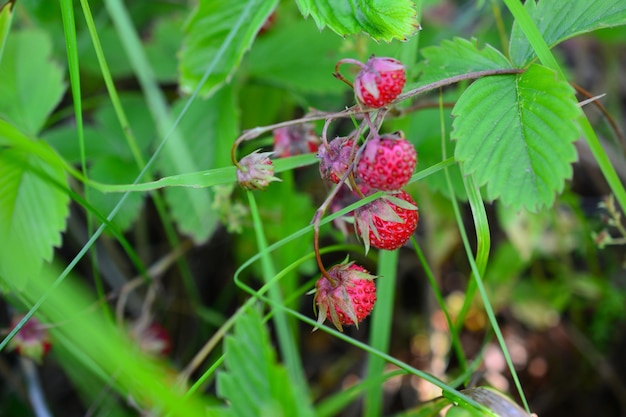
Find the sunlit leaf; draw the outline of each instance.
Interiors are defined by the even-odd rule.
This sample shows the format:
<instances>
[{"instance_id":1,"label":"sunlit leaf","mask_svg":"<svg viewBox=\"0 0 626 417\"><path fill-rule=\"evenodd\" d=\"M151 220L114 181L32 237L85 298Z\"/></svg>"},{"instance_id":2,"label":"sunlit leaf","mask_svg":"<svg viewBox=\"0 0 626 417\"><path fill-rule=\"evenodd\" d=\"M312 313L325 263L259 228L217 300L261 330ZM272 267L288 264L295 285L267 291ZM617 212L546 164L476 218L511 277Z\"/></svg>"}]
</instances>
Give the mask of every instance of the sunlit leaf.
<instances>
[{"instance_id":1,"label":"sunlit leaf","mask_svg":"<svg viewBox=\"0 0 626 417\"><path fill-rule=\"evenodd\" d=\"M603 28L617 26L626 24L626 2L622 0L589 0L543 1L527 0L524 5L543 36L547 44L551 47L565 40L580 34ZM522 66L528 63L535 56L532 47L519 25L515 23L511 34L510 53L511 58L516 65Z\"/></svg>"},{"instance_id":2,"label":"sunlit leaf","mask_svg":"<svg viewBox=\"0 0 626 417\"><path fill-rule=\"evenodd\" d=\"M577 156L573 141L579 138L575 120L580 114L572 89L566 82L558 80L552 70L534 64L523 74L487 77L474 82L463 94L452 111L456 118L453 124L452 138L458 141L454 157L460 162L464 176L473 174L479 185L487 184L487 194L490 199L500 198L504 204L516 207L525 207L532 211L551 204L556 193L563 191L564 181L572 176L571 163L575 161Z\"/></svg>"},{"instance_id":3,"label":"sunlit leaf","mask_svg":"<svg viewBox=\"0 0 626 417\"><path fill-rule=\"evenodd\" d=\"M375 40L391 41L395 39L400 40L406 40L415 33L419 26L414 2L407 0L341 0L333 1L311 0L297 0L298 6L305 17L311 16L320 29L328 27L341 36L352 35L365 32Z\"/></svg>"}]
</instances>

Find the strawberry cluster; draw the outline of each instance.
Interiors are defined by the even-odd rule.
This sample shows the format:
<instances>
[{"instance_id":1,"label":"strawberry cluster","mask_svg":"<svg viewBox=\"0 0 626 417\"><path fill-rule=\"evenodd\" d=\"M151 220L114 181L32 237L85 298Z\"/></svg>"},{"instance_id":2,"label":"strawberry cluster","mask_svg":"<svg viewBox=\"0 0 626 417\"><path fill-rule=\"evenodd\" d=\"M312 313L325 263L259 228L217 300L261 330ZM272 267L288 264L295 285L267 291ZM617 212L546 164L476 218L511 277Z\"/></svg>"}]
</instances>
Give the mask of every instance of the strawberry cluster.
<instances>
[{"instance_id":1,"label":"strawberry cluster","mask_svg":"<svg viewBox=\"0 0 626 417\"><path fill-rule=\"evenodd\" d=\"M372 247L383 250L395 250L404 246L415 232L418 222L418 209L414 200L403 188L412 177L417 163L417 152L402 132L380 133L380 128L389 108L399 97L406 82L405 66L394 58L372 56L365 63L352 59L342 59L336 64L334 76L352 86L357 104L352 109L350 115L361 115L361 125L349 135L327 140L328 126L334 119L347 116L338 113L333 116L325 116L326 122L321 137L317 136L308 121L323 119L313 116L299 123L282 123L273 129L274 152L254 152L237 161L235 151L238 144L257 136L265 129L252 129L243 134L236 142L231 153L239 184L249 190L263 189L278 178L274 176L274 166L269 156L287 157L317 151L320 176L332 189L326 200L319 208L314 219L316 259L322 273L315 288L315 304L319 311L318 321L320 325L328 317L339 330L344 325L357 325L372 311L376 298L376 288L372 276L362 267L348 261L325 270L319 252L319 232L320 220L327 208L336 211L376 193L377 198L361 205L349 215L336 219L335 224L347 235L351 226L356 236L363 242L366 252ZM352 84L339 71L339 66L344 64L356 65L359 69Z\"/></svg>"},{"instance_id":2,"label":"strawberry cluster","mask_svg":"<svg viewBox=\"0 0 626 417\"><path fill-rule=\"evenodd\" d=\"M380 192L380 197L360 207L350 214L355 232L364 244L366 252L372 247L385 250L395 250L405 245L416 230L419 215L415 201L403 188L413 175L417 161L417 151L401 132L380 135L378 130L383 118L377 125L371 121L370 112L384 113L384 107L390 105L401 92L406 80L404 66L396 59L371 57L365 64L349 59L342 60L337 64L350 63L361 66L353 86L358 105L364 109L365 126L371 131L362 144L357 143L362 129L347 137L338 137L328 142L322 134L322 143L318 152L320 175L328 184L340 184L331 195L330 208L336 211L361 198ZM368 272L361 267L352 263L333 266L329 271L324 271L316 285L316 303L320 311L318 321L323 321L327 316L341 330L341 325L356 324L369 314L375 300L375 286L371 278L361 277ZM334 76L348 82L338 72ZM343 222L338 222L343 230L347 230Z\"/></svg>"}]
</instances>

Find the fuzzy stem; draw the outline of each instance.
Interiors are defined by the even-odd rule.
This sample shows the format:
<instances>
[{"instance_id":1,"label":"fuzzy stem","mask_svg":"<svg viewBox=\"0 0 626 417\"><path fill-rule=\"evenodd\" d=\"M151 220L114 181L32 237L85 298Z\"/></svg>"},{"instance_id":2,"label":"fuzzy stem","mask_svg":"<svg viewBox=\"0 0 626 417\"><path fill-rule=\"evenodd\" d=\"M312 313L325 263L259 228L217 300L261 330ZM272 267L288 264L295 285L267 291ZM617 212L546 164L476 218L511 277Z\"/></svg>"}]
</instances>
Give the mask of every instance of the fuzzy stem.
<instances>
[{"instance_id":1,"label":"fuzzy stem","mask_svg":"<svg viewBox=\"0 0 626 417\"><path fill-rule=\"evenodd\" d=\"M236 150L239 145L245 141L255 139L264 133L278 128L285 127L328 119L347 118L357 115L361 115L369 113L373 109L362 109L359 103L342 111L336 112L329 112L315 111L301 118L286 121L270 125L254 128L246 131L236 140L231 149L231 160L236 167L240 167L236 158ZM519 74L523 73L525 69L512 68L510 69L505 69L485 70L463 74L434 82L399 95L390 105L396 104L404 100L418 96L427 92L463 81L481 78L486 76Z\"/></svg>"},{"instance_id":2,"label":"fuzzy stem","mask_svg":"<svg viewBox=\"0 0 626 417\"><path fill-rule=\"evenodd\" d=\"M335 67L335 71L333 74L334 77L347 84L350 88L354 88L352 83L348 80L340 73L339 68L342 64L353 64L363 68L365 67L365 64L357 60L350 58L345 58L338 61Z\"/></svg>"}]
</instances>

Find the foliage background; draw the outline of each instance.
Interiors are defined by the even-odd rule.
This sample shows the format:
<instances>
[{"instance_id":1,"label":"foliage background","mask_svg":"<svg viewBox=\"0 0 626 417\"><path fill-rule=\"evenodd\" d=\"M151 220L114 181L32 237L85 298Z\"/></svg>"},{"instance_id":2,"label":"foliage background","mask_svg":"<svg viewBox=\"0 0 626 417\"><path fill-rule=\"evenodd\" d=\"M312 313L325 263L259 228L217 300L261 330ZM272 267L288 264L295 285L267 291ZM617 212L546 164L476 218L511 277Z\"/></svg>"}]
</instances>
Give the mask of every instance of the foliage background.
<instances>
[{"instance_id":1,"label":"foliage background","mask_svg":"<svg viewBox=\"0 0 626 417\"><path fill-rule=\"evenodd\" d=\"M523 22L508 13L514 2L423 1L415 5L422 31L410 37L414 5L409 1L362 2L389 6L390 14L367 13L357 22L339 1L332 13L317 1L253 1L151 2L23 0L2 9L0 79L0 192L2 317L7 329L13 312L31 312L49 327L55 347L37 370L42 391L54 415L136 415L139 409L178 415L431 415L450 401L425 402L442 394L461 405L447 413L476 413L471 400L457 391L472 379L507 392L521 402L487 316L493 311L531 410L541 415L622 415L626 409L623 352L626 285L624 246L599 247L593 233L619 235L619 229L605 224L609 212L597 205L624 184L625 146L598 110L588 104L584 109L607 153L619 184L605 182L607 163L599 163L581 135L572 88L556 79L548 56L525 38ZM251 195L236 187L229 149L243 130L297 118L311 108L335 112L354 103L354 95L331 75L337 60L347 56L363 60L372 54L397 57L409 65L409 90L453 75L493 68L529 67L520 77L465 82L417 99L420 109L389 121L386 129L403 129L419 150L419 167L408 189L420 204L420 224L414 246L396 252L365 255L355 240L345 239L325 222L321 232L327 266L342 259L347 253L388 279L378 281L379 301L371 321L342 335L327 329L311 333L311 290L318 273L312 255L311 217L326 193L312 155L275 162L283 182ZM626 54L625 10L620 1L573 1L565 12L559 2L545 0L524 6L550 47L555 46L553 61L567 79L598 95L620 129L624 128L626 85L622 72ZM0 360L0 415L31 415L27 387L37 386L14 352L4 349ZM516 105L525 116L556 114L536 136L522 129L533 125L526 116L499 159L480 156L499 140L484 133L485 115L505 120ZM159 321L171 334L174 349L164 358L151 358L127 332L131 321ZM549 161L532 168L546 177L538 190L501 168L519 165L519 146L530 146ZM270 131L238 150L240 156L272 143ZM510 103L497 95L527 82L529 93ZM471 273L483 279L490 302L481 301ZM199 364L189 365L208 340L217 342ZM335 133L350 131L352 121L336 122ZM446 327L445 312L458 322L451 333ZM256 305L245 289L264 301ZM272 314L270 323L257 310ZM258 31L272 14L270 26Z\"/></svg>"}]
</instances>

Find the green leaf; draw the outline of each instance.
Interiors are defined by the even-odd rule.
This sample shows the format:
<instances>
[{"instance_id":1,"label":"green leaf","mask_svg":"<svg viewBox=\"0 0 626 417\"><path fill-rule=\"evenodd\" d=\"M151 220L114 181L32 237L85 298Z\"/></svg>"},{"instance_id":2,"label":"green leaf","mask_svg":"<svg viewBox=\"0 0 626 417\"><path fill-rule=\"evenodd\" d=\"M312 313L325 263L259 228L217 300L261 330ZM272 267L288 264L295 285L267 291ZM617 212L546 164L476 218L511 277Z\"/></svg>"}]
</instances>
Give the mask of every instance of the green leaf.
<instances>
[{"instance_id":1,"label":"green leaf","mask_svg":"<svg viewBox=\"0 0 626 417\"><path fill-rule=\"evenodd\" d=\"M626 2L622 0L592 0L544 1L527 0L524 5L543 36L548 46L552 47L563 41L572 37L598 29L617 26L626 24ZM515 23L511 32L510 53L512 61L518 66L523 66L530 62L535 56L533 49L519 25Z\"/></svg>"},{"instance_id":2,"label":"green leaf","mask_svg":"<svg viewBox=\"0 0 626 417\"><path fill-rule=\"evenodd\" d=\"M478 46L478 43L476 39L469 40L456 37L452 40L444 40L440 46L433 46L424 48L421 52L425 59L418 65L418 69L422 71L419 81L419 85L423 85L447 78L471 72L486 70L501 69L509 69L513 66L502 53L487 43L481 50Z\"/></svg>"},{"instance_id":3,"label":"green leaf","mask_svg":"<svg viewBox=\"0 0 626 417\"><path fill-rule=\"evenodd\" d=\"M271 85L275 85L288 90L306 93L333 93L340 94L346 90L345 85L332 76L337 61L345 56L342 39L331 33L325 32L320 33L314 26L302 21L289 20L283 24L279 21L273 29L259 38L245 60L248 75Z\"/></svg>"},{"instance_id":4,"label":"green leaf","mask_svg":"<svg viewBox=\"0 0 626 417\"><path fill-rule=\"evenodd\" d=\"M28 136L33 137L39 133L48 117L62 98L66 88L63 81L63 72L60 66L50 60L52 45L48 35L44 32L34 29L11 33L6 44L0 65L0 116L16 127Z\"/></svg>"},{"instance_id":5,"label":"green leaf","mask_svg":"<svg viewBox=\"0 0 626 417\"><path fill-rule=\"evenodd\" d=\"M238 133L238 117L232 88L223 88L208 100L196 100L188 109L179 126L179 135L172 136L166 145L157 167L161 175L177 175L199 171L202 168L217 168L230 166L230 148ZM211 236L217 225L219 219L211 205L212 195L209 189L194 190L178 188L166 188L165 197L170 207L171 213L181 231L193 237L196 242L203 242ZM179 100L173 107L172 111L175 115L182 110L184 102Z\"/></svg>"},{"instance_id":6,"label":"green leaf","mask_svg":"<svg viewBox=\"0 0 626 417\"><path fill-rule=\"evenodd\" d=\"M439 163L444 159L442 153L441 122L438 108L419 110L410 116L409 123L405 131L407 139L414 144L418 153L418 169L423 169ZM450 197L449 189L444 170L425 177L423 181L433 190ZM452 181L455 197L462 200L468 200L458 164L454 165L448 168ZM450 132L452 126L451 109L444 109L444 120L446 132ZM452 89L444 94L444 102L454 102L458 99L459 93ZM445 139L446 157L453 156L455 142Z\"/></svg>"},{"instance_id":7,"label":"green leaf","mask_svg":"<svg viewBox=\"0 0 626 417\"><path fill-rule=\"evenodd\" d=\"M340 0L332 1L310 0L297 0L298 6L305 17L311 16L320 29L328 27L341 36L358 34L364 32L377 41L406 40L415 33L419 26L417 19L415 6L413 2L408 0Z\"/></svg>"},{"instance_id":8,"label":"green leaf","mask_svg":"<svg viewBox=\"0 0 626 417\"><path fill-rule=\"evenodd\" d=\"M208 68L212 69L208 78L200 92L203 96L210 96L223 84L228 81L239 64L245 52L251 45L257 33L277 4L277 0L201 0L187 23L185 40L180 56L181 89L188 93L196 89ZM234 28L234 37L230 34Z\"/></svg>"},{"instance_id":9,"label":"green leaf","mask_svg":"<svg viewBox=\"0 0 626 417\"><path fill-rule=\"evenodd\" d=\"M235 325L234 334L226 337L224 343L226 372L218 373L218 394L224 399L230 402L233 415L237 417L282 416L286 417L309 416L313 415L307 399L297 398L291 383L284 368L276 363L276 355L271 345L268 332L261 319L260 314L253 308L249 308L246 313L239 316Z\"/></svg>"},{"instance_id":10,"label":"green leaf","mask_svg":"<svg viewBox=\"0 0 626 417\"><path fill-rule=\"evenodd\" d=\"M69 195L58 187L68 187L63 169L49 164L36 156L16 149L2 148L0 152L0 223L0 240L4 249L0 253L0 275L4 280L9 281L17 288L22 289L28 281L39 273L44 261L51 261L53 256L53 248L61 244L61 232L65 229L67 216L69 212Z\"/></svg>"},{"instance_id":11,"label":"green leaf","mask_svg":"<svg viewBox=\"0 0 626 417\"><path fill-rule=\"evenodd\" d=\"M578 157L573 143L579 135L575 120L580 114L572 89L566 82L558 80L552 70L534 64L524 74L487 77L475 82L465 91L455 106L453 112L454 119L452 138L458 141L454 157L459 161L464 175L474 175L478 186L487 185L487 197L491 199L500 198L504 204L528 209L534 211L553 202L555 193L563 190L564 180L572 176L571 164Z\"/></svg>"}]
</instances>

